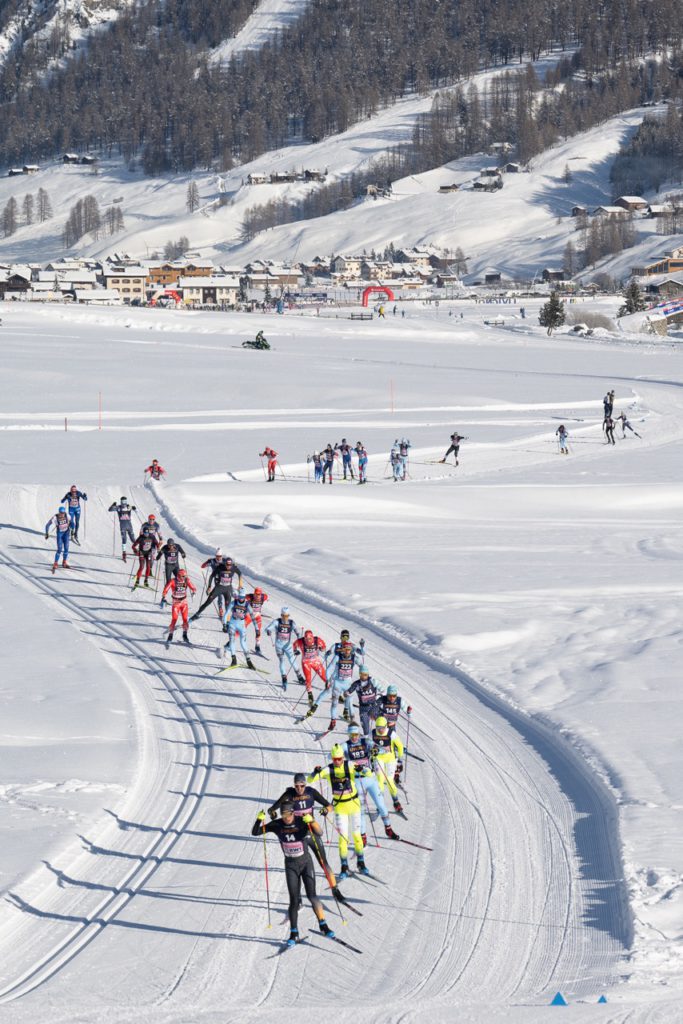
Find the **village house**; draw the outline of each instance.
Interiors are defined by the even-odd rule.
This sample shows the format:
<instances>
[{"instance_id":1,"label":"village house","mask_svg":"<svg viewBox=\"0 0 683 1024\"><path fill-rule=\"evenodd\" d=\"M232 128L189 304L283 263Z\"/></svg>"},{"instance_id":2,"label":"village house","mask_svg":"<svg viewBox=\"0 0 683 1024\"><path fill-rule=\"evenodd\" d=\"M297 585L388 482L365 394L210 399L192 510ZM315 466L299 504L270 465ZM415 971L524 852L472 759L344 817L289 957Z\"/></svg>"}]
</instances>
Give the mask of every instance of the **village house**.
<instances>
[{"instance_id":1,"label":"village house","mask_svg":"<svg viewBox=\"0 0 683 1024\"><path fill-rule=\"evenodd\" d=\"M668 204L649 204L647 208L647 217L654 219L669 215L673 212L672 206Z\"/></svg>"},{"instance_id":2,"label":"village house","mask_svg":"<svg viewBox=\"0 0 683 1024\"><path fill-rule=\"evenodd\" d=\"M683 297L683 272L675 274L649 275L644 282L640 282L643 286L644 293L649 297L669 300Z\"/></svg>"},{"instance_id":3,"label":"village house","mask_svg":"<svg viewBox=\"0 0 683 1024\"><path fill-rule=\"evenodd\" d=\"M250 185L259 185L268 183L268 174L261 172L252 172L247 175L247 183Z\"/></svg>"},{"instance_id":4,"label":"village house","mask_svg":"<svg viewBox=\"0 0 683 1024\"><path fill-rule=\"evenodd\" d=\"M556 282L563 281L565 277L564 269L554 268L544 268L542 272L542 280L546 282Z\"/></svg>"},{"instance_id":5,"label":"village house","mask_svg":"<svg viewBox=\"0 0 683 1024\"><path fill-rule=\"evenodd\" d=\"M355 279L360 278L361 272L361 267L364 257L355 255L350 256L341 254L332 258L331 265L331 271L343 279Z\"/></svg>"},{"instance_id":6,"label":"village house","mask_svg":"<svg viewBox=\"0 0 683 1024\"><path fill-rule=\"evenodd\" d=\"M614 205L620 207L629 212L638 212L636 211L647 209L648 205L647 201L641 197L633 196L621 196L616 200Z\"/></svg>"},{"instance_id":7,"label":"village house","mask_svg":"<svg viewBox=\"0 0 683 1024\"><path fill-rule=\"evenodd\" d=\"M64 164L79 164L79 158L78 154L72 153L65 153L62 158Z\"/></svg>"},{"instance_id":8,"label":"village house","mask_svg":"<svg viewBox=\"0 0 683 1024\"><path fill-rule=\"evenodd\" d=\"M392 266L392 262L381 260L363 259L361 266L361 277L366 280L380 280L390 275Z\"/></svg>"},{"instance_id":9,"label":"village house","mask_svg":"<svg viewBox=\"0 0 683 1024\"><path fill-rule=\"evenodd\" d=\"M240 286L239 279L235 277L219 276L211 277L180 277L177 290L181 294L185 305L208 306L234 306L238 301Z\"/></svg>"},{"instance_id":10,"label":"village house","mask_svg":"<svg viewBox=\"0 0 683 1024\"><path fill-rule=\"evenodd\" d=\"M456 183L450 183L452 184L441 185L438 190L439 194L446 194L455 192L459 191L459 185Z\"/></svg>"},{"instance_id":11,"label":"village house","mask_svg":"<svg viewBox=\"0 0 683 1024\"><path fill-rule=\"evenodd\" d=\"M593 210L593 216L600 218L602 217L617 216L621 217L626 216L627 212L622 206L612 205L601 205Z\"/></svg>"},{"instance_id":12,"label":"village house","mask_svg":"<svg viewBox=\"0 0 683 1024\"><path fill-rule=\"evenodd\" d=\"M30 279L19 273L11 273L4 279L0 279L0 299L4 300L18 298L25 298L30 291L31 287Z\"/></svg>"},{"instance_id":13,"label":"village house","mask_svg":"<svg viewBox=\"0 0 683 1024\"><path fill-rule=\"evenodd\" d=\"M183 259L181 260L158 262L146 261L145 266L147 270L147 281L149 287L161 286L165 287L175 284L181 276L186 277L201 277L210 276L215 268L211 260L195 260Z\"/></svg>"},{"instance_id":14,"label":"village house","mask_svg":"<svg viewBox=\"0 0 683 1024\"><path fill-rule=\"evenodd\" d=\"M431 263L432 253L426 249L410 248L401 248L396 254L396 262L411 264L413 267L426 269L431 267Z\"/></svg>"},{"instance_id":15,"label":"village house","mask_svg":"<svg viewBox=\"0 0 683 1024\"><path fill-rule=\"evenodd\" d=\"M23 174L30 175L37 173L40 169L38 165L30 164L24 164L22 170Z\"/></svg>"},{"instance_id":16,"label":"village house","mask_svg":"<svg viewBox=\"0 0 683 1024\"><path fill-rule=\"evenodd\" d=\"M647 265L644 272L648 275L662 274L666 275L683 271L683 247L679 247L662 257L654 263Z\"/></svg>"},{"instance_id":17,"label":"village house","mask_svg":"<svg viewBox=\"0 0 683 1024\"><path fill-rule=\"evenodd\" d=\"M142 266L128 266L122 267L104 266L100 275L105 289L117 289L125 305L134 302L139 305L146 301L147 272Z\"/></svg>"},{"instance_id":18,"label":"village house","mask_svg":"<svg viewBox=\"0 0 683 1024\"><path fill-rule=\"evenodd\" d=\"M10 177L19 176L24 174L23 168L12 167L8 169L8 175L6 176Z\"/></svg>"},{"instance_id":19,"label":"village house","mask_svg":"<svg viewBox=\"0 0 683 1024\"><path fill-rule=\"evenodd\" d=\"M121 305L121 297L117 289L100 289L76 289L74 295L76 304L100 306L105 305Z\"/></svg>"},{"instance_id":20,"label":"village house","mask_svg":"<svg viewBox=\"0 0 683 1024\"><path fill-rule=\"evenodd\" d=\"M588 210L585 206L579 205L574 205L571 210L571 216L573 217L588 216Z\"/></svg>"}]
</instances>

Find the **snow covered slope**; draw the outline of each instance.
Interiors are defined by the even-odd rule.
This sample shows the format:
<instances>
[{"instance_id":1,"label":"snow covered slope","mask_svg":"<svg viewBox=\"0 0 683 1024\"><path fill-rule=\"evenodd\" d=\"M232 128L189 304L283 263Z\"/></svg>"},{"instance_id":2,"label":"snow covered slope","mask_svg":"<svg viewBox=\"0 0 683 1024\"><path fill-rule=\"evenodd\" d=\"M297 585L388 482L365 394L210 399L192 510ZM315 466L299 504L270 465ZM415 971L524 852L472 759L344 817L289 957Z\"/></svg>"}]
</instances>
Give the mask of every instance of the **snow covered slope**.
<instances>
[{"instance_id":1,"label":"snow covered slope","mask_svg":"<svg viewBox=\"0 0 683 1024\"><path fill-rule=\"evenodd\" d=\"M309 0L260 0L256 8L235 38L226 41L213 50L213 59L226 63L234 56L247 49L259 49L279 31L285 29L300 16L308 5Z\"/></svg>"}]
</instances>

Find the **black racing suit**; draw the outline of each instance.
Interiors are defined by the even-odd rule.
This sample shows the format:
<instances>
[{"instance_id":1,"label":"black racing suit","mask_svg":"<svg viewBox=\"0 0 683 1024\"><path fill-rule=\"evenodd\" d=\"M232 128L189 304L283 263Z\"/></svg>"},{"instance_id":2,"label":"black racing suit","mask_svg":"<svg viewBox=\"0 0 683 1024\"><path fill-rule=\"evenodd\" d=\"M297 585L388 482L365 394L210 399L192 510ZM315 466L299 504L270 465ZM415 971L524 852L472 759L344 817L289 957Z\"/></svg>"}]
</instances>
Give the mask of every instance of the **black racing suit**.
<instances>
[{"instance_id":1,"label":"black racing suit","mask_svg":"<svg viewBox=\"0 0 683 1024\"><path fill-rule=\"evenodd\" d=\"M300 818L295 817L289 826L280 818L267 824L257 819L252 828L252 837L265 833L275 834L279 840L285 857L285 874L289 897L289 917L291 930L297 930L299 898L302 881L307 896L319 921L324 918L323 907L316 893L315 873L309 845L311 837L307 824Z\"/></svg>"},{"instance_id":2,"label":"black racing suit","mask_svg":"<svg viewBox=\"0 0 683 1024\"><path fill-rule=\"evenodd\" d=\"M226 608L231 601L233 592L232 581L235 575L242 577L239 568L231 561L229 564L222 563L213 570L207 590L207 597L198 609L193 618L198 618L202 611L217 598L223 598Z\"/></svg>"},{"instance_id":3,"label":"black racing suit","mask_svg":"<svg viewBox=\"0 0 683 1024\"><path fill-rule=\"evenodd\" d=\"M179 556L186 558L186 554L183 548L176 543L172 548L166 543L161 548L156 557L157 562L163 555L165 559L165 582L167 585L172 577L177 577L179 566Z\"/></svg>"}]
</instances>

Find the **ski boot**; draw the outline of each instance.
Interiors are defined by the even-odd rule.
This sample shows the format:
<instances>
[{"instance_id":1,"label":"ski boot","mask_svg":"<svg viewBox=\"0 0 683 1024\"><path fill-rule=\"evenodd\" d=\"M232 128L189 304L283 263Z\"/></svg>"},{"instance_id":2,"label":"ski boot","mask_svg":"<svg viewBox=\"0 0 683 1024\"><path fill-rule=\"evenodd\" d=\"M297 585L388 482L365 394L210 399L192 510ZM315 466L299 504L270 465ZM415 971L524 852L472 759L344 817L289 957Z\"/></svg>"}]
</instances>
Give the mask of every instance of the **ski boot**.
<instances>
[{"instance_id":1,"label":"ski boot","mask_svg":"<svg viewBox=\"0 0 683 1024\"><path fill-rule=\"evenodd\" d=\"M299 684L304 685L305 685L305 680L303 675L299 673L297 675L297 680Z\"/></svg>"},{"instance_id":2,"label":"ski boot","mask_svg":"<svg viewBox=\"0 0 683 1024\"><path fill-rule=\"evenodd\" d=\"M344 721L348 723L350 720L350 714L349 712L345 707L342 716Z\"/></svg>"},{"instance_id":3,"label":"ski boot","mask_svg":"<svg viewBox=\"0 0 683 1024\"><path fill-rule=\"evenodd\" d=\"M342 881L348 879L350 876L347 860L341 859L341 866L339 874L337 876L337 881Z\"/></svg>"},{"instance_id":4,"label":"ski boot","mask_svg":"<svg viewBox=\"0 0 683 1024\"><path fill-rule=\"evenodd\" d=\"M227 634L229 632L229 628L227 624L223 624L222 629L223 633Z\"/></svg>"},{"instance_id":5,"label":"ski boot","mask_svg":"<svg viewBox=\"0 0 683 1024\"><path fill-rule=\"evenodd\" d=\"M397 797L393 797L393 805L394 809L397 813L401 813L403 810L402 806Z\"/></svg>"},{"instance_id":6,"label":"ski boot","mask_svg":"<svg viewBox=\"0 0 683 1024\"><path fill-rule=\"evenodd\" d=\"M166 643L169 644L173 641L173 637L174 635L172 630L168 634L167 638Z\"/></svg>"},{"instance_id":7,"label":"ski boot","mask_svg":"<svg viewBox=\"0 0 683 1024\"><path fill-rule=\"evenodd\" d=\"M69 561L63 560L62 564L62 568L69 568L71 567L68 562Z\"/></svg>"},{"instance_id":8,"label":"ski boot","mask_svg":"<svg viewBox=\"0 0 683 1024\"><path fill-rule=\"evenodd\" d=\"M183 641L188 644L190 643L190 642L187 630L183 630Z\"/></svg>"},{"instance_id":9,"label":"ski boot","mask_svg":"<svg viewBox=\"0 0 683 1024\"><path fill-rule=\"evenodd\" d=\"M56 562L52 564L51 571L53 575L55 574L58 563L56 563Z\"/></svg>"},{"instance_id":10,"label":"ski boot","mask_svg":"<svg viewBox=\"0 0 683 1024\"><path fill-rule=\"evenodd\" d=\"M336 726L336 719L332 718L330 721L327 732L330 732L334 730Z\"/></svg>"},{"instance_id":11,"label":"ski boot","mask_svg":"<svg viewBox=\"0 0 683 1024\"><path fill-rule=\"evenodd\" d=\"M246 664L247 668L251 670L255 670L255 667L250 657L247 656L246 660Z\"/></svg>"},{"instance_id":12,"label":"ski boot","mask_svg":"<svg viewBox=\"0 0 683 1024\"><path fill-rule=\"evenodd\" d=\"M231 666L229 667L236 667L238 663L237 664L237 659L236 655L233 654L231 657Z\"/></svg>"},{"instance_id":13,"label":"ski boot","mask_svg":"<svg viewBox=\"0 0 683 1024\"><path fill-rule=\"evenodd\" d=\"M261 650L260 645L261 644L257 643L255 645L255 653L256 655L260 655L262 654Z\"/></svg>"},{"instance_id":14,"label":"ski boot","mask_svg":"<svg viewBox=\"0 0 683 1024\"><path fill-rule=\"evenodd\" d=\"M132 589L134 590L138 588L140 584L140 582L139 578L136 578L135 582Z\"/></svg>"},{"instance_id":15,"label":"ski boot","mask_svg":"<svg viewBox=\"0 0 683 1024\"><path fill-rule=\"evenodd\" d=\"M283 691L286 691L287 687L287 678L286 674L282 674L281 679L281 683Z\"/></svg>"},{"instance_id":16,"label":"ski boot","mask_svg":"<svg viewBox=\"0 0 683 1024\"><path fill-rule=\"evenodd\" d=\"M363 855L359 856L357 854L357 869L360 874L365 875L369 875L369 871L365 863Z\"/></svg>"},{"instance_id":17,"label":"ski boot","mask_svg":"<svg viewBox=\"0 0 683 1024\"><path fill-rule=\"evenodd\" d=\"M391 826L387 824L385 827L385 833L387 837L393 840L399 840L399 835L393 830Z\"/></svg>"},{"instance_id":18,"label":"ski boot","mask_svg":"<svg viewBox=\"0 0 683 1024\"><path fill-rule=\"evenodd\" d=\"M286 941L286 947L291 947L295 945L299 939L299 934L297 929L291 929L289 938Z\"/></svg>"},{"instance_id":19,"label":"ski boot","mask_svg":"<svg viewBox=\"0 0 683 1024\"><path fill-rule=\"evenodd\" d=\"M363 844L364 849L367 845L367 833L361 833Z\"/></svg>"},{"instance_id":20,"label":"ski boot","mask_svg":"<svg viewBox=\"0 0 683 1024\"><path fill-rule=\"evenodd\" d=\"M319 920L319 926L320 932L325 936L330 938L334 938L335 934L325 920Z\"/></svg>"},{"instance_id":21,"label":"ski boot","mask_svg":"<svg viewBox=\"0 0 683 1024\"><path fill-rule=\"evenodd\" d=\"M127 554L124 550L122 553L122 559L125 564L127 561Z\"/></svg>"},{"instance_id":22,"label":"ski boot","mask_svg":"<svg viewBox=\"0 0 683 1024\"><path fill-rule=\"evenodd\" d=\"M318 707L314 700L312 692L308 692L307 697L308 702L311 713Z\"/></svg>"},{"instance_id":23,"label":"ski boot","mask_svg":"<svg viewBox=\"0 0 683 1024\"><path fill-rule=\"evenodd\" d=\"M145 584L143 584L145 588L149 588L149 580L146 578L145 577L144 583Z\"/></svg>"}]
</instances>

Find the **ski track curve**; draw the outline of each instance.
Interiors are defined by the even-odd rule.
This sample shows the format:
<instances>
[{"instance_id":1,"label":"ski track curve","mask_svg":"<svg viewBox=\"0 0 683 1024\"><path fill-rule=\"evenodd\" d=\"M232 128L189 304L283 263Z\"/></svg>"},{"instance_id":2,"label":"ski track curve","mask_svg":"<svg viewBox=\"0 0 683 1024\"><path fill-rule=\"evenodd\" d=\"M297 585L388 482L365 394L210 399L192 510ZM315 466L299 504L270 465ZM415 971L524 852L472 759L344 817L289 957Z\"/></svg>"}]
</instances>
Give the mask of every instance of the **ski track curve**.
<instances>
[{"instance_id":1,"label":"ski track curve","mask_svg":"<svg viewBox=\"0 0 683 1024\"><path fill-rule=\"evenodd\" d=\"M353 941L372 954L363 961L337 946L323 950L353 969L336 994L382 1006L387 972L395 973L393 998L437 1002L445 996L479 1001L492 984L499 999L541 999L554 985L589 993L614 983L631 939L631 921L621 867L616 814L611 794L559 735L381 623L368 621L322 596L276 578L253 573L238 556L246 575L268 585L273 609L282 596L326 636L351 621L363 628L374 675L399 683L402 694L419 708L419 722L412 725L410 749L424 757L424 766L409 758L406 777L408 823L401 822L401 833L434 847L433 855L398 844L376 850L369 826L368 864L388 885L355 881L344 889L365 913L362 921L349 914ZM107 596L108 582L80 600L70 597L61 577L42 579L42 560L27 566L7 551L1 564L48 599L57 597L73 620L88 623L149 670L161 718L171 707L185 739L168 741L192 756L184 793L136 868L122 872L116 889L81 924L1 990L0 1001L11 1001L54 978L82 953L85 968L98 960L96 937L103 935L125 908L140 904L144 922L148 883L157 872L172 871L169 883L200 868L200 882L216 878L215 892L201 898L192 946L170 960L153 1002L159 1007L189 1006L198 989L218 999L230 977L237 1003L265 1009L307 997L307 978L318 969L318 939L285 956L262 956L262 932L264 907L259 844L248 835L250 805L239 806L230 776L244 786L258 774L257 795L242 796L258 806L275 797L296 759L326 756L332 737L315 742L313 724L291 725L291 698L273 685L239 672L215 676L218 664L203 644L153 655L148 639L120 634L131 614L128 598L108 622L91 605ZM165 501L162 487L128 488L141 508L151 490L165 522L183 542L190 562L212 549L193 535ZM279 851L270 843L274 929L280 929L284 904ZM224 905L231 909L229 941L206 946ZM161 827L142 818L118 824L130 835ZM201 860L181 858L177 868L171 854L180 843L192 851L202 843ZM205 859L224 838L233 865ZM217 638L207 619L193 628L192 639ZM236 962L234 943L250 939L249 956ZM226 809L236 834L223 837L221 823ZM109 521L97 538L108 552ZM93 491L99 510L107 509L103 492ZM178 900L198 901L190 888ZM95 557L112 565L107 553ZM227 748L227 763L217 761Z\"/></svg>"}]
</instances>

